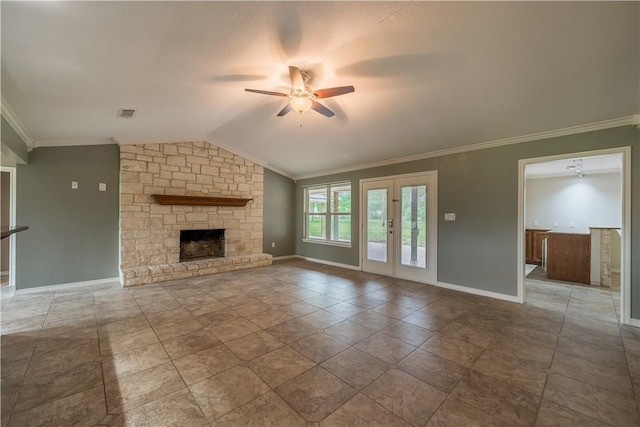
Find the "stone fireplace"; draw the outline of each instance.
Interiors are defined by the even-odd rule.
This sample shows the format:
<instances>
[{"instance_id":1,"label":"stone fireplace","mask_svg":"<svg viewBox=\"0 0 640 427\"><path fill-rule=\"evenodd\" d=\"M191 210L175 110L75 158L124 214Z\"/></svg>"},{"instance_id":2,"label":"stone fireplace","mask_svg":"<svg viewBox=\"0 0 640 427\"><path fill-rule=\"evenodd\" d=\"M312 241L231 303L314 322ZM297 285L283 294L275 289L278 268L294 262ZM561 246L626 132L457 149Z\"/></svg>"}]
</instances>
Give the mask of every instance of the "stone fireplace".
<instances>
[{"instance_id":1,"label":"stone fireplace","mask_svg":"<svg viewBox=\"0 0 640 427\"><path fill-rule=\"evenodd\" d=\"M210 229L206 230L180 230L180 255L179 262L185 262L199 259L218 258L223 258L225 255L225 229Z\"/></svg>"},{"instance_id":2,"label":"stone fireplace","mask_svg":"<svg viewBox=\"0 0 640 427\"><path fill-rule=\"evenodd\" d=\"M120 230L121 276L124 287L173 280L267 265L271 264L272 256L262 253L263 170L261 166L207 142L162 143L160 144L124 145L120 146ZM224 240L221 255L218 250L213 256L182 258L181 230L224 230ZM244 198L250 200L244 206L193 203L161 204L152 195L187 196L198 199ZM213 251L205 245L201 247L190 246L189 251Z\"/></svg>"}]
</instances>

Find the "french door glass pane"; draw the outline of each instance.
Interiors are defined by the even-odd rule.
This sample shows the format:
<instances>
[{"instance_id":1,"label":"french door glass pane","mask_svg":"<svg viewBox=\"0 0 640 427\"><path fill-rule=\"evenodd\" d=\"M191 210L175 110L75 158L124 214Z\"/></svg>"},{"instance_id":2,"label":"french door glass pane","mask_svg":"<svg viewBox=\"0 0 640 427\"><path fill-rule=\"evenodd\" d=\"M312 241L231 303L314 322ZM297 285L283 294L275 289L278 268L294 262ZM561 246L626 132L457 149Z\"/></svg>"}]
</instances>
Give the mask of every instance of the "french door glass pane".
<instances>
[{"instance_id":1,"label":"french door glass pane","mask_svg":"<svg viewBox=\"0 0 640 427\"><path fill-rule=\"evenodd\" d=\"M375 189L367 191L367 257L369 260L387 262L387 222L388 218L387 211L387 189Z\"/></svg>"},{"instance_id":2,"label":"french door glass pane","mask_svg":"<svg viewBox=\"0 0 640 427\"><path fill-rule=\"evenodd\" d=\"M427 237L426 222L426 185L402 186L401 213L400 230L402 239L401 246L401 261L402 265L422 267L426 269L426 257L427 253L426 244Z\"/></svg>"}]
</instances>

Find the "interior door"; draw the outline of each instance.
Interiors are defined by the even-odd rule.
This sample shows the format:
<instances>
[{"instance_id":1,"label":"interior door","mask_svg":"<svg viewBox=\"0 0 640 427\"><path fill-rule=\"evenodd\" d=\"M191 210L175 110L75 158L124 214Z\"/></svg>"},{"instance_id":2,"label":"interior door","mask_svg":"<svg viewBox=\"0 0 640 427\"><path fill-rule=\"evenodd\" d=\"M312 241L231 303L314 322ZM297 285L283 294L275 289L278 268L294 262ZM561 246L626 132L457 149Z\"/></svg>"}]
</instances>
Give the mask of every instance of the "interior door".
<instances>
[{"instance_id":1,"label":"interior door","mask_svg":"<svg viewBox=\"0 0 640 427\"><path fill-rule=\"evenodd\" d=\"M363 216L363 259L362 266L364 271L428 283L435 283L437 279L436 265L437 225L437 172L430 172L425 174L393 177L362 181Z\"/></svg>"}]
</instances>

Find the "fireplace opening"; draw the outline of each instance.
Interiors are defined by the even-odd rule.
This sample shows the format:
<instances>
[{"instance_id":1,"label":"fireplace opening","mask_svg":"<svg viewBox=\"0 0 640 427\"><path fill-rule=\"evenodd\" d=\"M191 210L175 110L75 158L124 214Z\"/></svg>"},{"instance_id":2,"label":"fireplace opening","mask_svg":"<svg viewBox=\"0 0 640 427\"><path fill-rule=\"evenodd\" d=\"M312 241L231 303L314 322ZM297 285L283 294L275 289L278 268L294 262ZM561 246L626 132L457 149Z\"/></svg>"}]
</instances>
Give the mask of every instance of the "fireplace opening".
<instances>
[{"instance_id":1,"label":"fireplace opening","mask_svg":"<svg viewBox=\"0 0 640 427\"><path fill-rule=\"evenodd\" d=\"M225 257L225 229L210 229L206 230L180 230L180 262L209 258L220 258Z\"/></svg>"}]
</instances>

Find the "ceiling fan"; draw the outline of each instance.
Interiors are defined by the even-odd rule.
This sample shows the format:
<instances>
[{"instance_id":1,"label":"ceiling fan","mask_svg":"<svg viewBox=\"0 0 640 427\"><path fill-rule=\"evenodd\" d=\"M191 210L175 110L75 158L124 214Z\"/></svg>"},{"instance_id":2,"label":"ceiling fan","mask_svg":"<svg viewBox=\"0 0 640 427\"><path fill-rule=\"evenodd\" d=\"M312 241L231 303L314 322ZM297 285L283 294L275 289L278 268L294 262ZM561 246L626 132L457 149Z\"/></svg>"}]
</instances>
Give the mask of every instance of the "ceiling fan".
<instances>
[{"instance_id":1,"label":"ceiling fan","mask_svg":"<svg viewBox=\"0 0 640 427\"><path fill-rule=\"evenodd\" d=\"M289 102L276 116L283 116L292 110L301 114L312 109L325 116L330 117L334 116L333 112L323 105L316 101L316 99L327 98L354 92L355 88L352 86L346 86L322 89L314 91L306 84L310 78L310 74L293 66L289 66L289 73L291 81L291 90L288 94L280 92L276 92L253 89L246 89L244 91L261 94L289 98Z\"/></svg>"}]
</instances>

